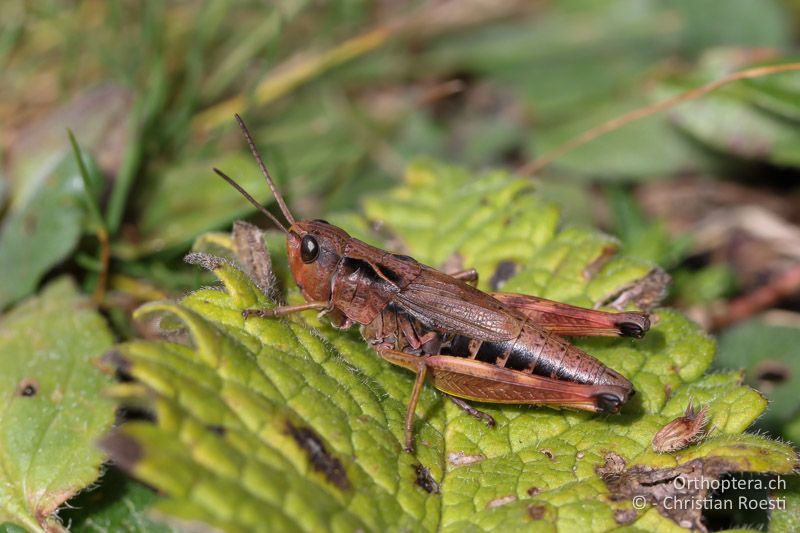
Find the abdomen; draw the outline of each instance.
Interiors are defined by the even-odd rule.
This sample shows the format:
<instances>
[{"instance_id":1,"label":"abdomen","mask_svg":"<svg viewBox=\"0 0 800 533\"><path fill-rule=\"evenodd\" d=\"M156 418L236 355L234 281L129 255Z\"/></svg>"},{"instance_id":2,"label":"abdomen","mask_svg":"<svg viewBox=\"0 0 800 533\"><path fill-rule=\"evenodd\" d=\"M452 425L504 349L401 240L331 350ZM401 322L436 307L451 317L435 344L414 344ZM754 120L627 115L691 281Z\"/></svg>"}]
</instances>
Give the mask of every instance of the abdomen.
<instances>
[{"instance_id":1,"label":"abdomen","mask_svg":"<svg viewBox=\"0 0 800 533\"><path fill-rule=\"evenodd\" d=\"M609 368L592 356L572 345L567 340L526 321L519 336L512 340L496 342L482 341L463 336L453 336L443 351L449 355L474 359L498 366L545 377L587 384L610 384L632 389L631 383L619 373Z\"/></svg>"}]
</instances>

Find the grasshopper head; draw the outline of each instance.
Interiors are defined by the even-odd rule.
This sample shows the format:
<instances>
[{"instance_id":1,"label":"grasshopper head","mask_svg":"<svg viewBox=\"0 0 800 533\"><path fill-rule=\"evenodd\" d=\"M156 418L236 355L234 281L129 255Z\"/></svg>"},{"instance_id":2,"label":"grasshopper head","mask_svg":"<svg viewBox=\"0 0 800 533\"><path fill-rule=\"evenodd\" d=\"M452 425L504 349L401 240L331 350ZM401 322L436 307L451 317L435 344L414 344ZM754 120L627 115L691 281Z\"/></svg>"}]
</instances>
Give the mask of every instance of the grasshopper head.
<instances>
[{"instance_id":1,"label":"grasshopper head","mask_svg":"<svg viewBox=\"0 0 800 533\"><path fill-rule=\"evenodd\" d=\"M287 233L287 251L291 273L303 295L309 301L326 301L330 299L333 278L340 260L344 255L347 242L350 237L345 231L322 220L307 220L294 222Z\"/></svg>"},{"instance_id":2,"label":"grasshopper head","mask_svg":"<svg viewBox=\"0 0 800 533\"><path fill-rule=\"evenodd\" d=\"M322 220L304 220L296 221L275 184L264 162L256 149L252 136L240 117L235 115L237 121L276 201L285 219L286 225L257 201L234 180L215 167L214 171L237 190L257 209L273 221L278 228L286 234L289 264L291 272L304 297L309 301L328 301L331 295L333 279L350 237L345 231Z\"/></svg>"}]
</instances>

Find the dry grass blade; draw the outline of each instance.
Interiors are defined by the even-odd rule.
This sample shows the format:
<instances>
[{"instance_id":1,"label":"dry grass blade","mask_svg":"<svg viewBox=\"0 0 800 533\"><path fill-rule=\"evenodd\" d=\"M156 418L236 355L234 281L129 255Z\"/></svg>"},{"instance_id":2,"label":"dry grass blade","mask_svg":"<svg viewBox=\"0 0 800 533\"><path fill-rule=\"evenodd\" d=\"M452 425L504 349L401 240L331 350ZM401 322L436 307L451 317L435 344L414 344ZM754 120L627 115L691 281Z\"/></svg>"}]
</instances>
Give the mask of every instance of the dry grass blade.
<instances>
[{"instance_id":1,"label":"dry grass blade","mask_svg":"<svg viewBox=\"0 0 800 533\"><path fill-rule=\"evenodd\" d=\"M746 79L750 79L787 72L800 71L800 63L787 63L785 64L757 67L735 72L701 86L647 106L636 109L594 127L571 139L520 168L517 172L522 175L532 175L540 171L562 156L598 138L622 127L629 123L640 120L664 111L684 102L700 98L728 84Z\"/></svg>"},{"instance_id":2,"label":"dry grass blade","mask_svg":"<svg viewBox=\"0 0 800 533\"><path fill-rule=\"evenodd\" d=\"M385 43L394 34L389 28L378 28L347 40L340 45L320 54L297 56L275 68L273 75L261 82L255 92L253 100L257 104L262 105L275 100L323 72L376 49ZM231 115L245 108L248 100L244 95L237 95L206 110L195 117L193 127L195 131L206 131L228 121Z\"/></svg>"},{"instance_id":3,"label":"dry grass blade","mask_svg":"<svg viewBox=\"0 0 800 533\"><path fill-rule=\"evenodd\" d=\"M412 32L416 35L435 35L477 24L484 24L488 20L503 18L528 9L527 3L516 0L504 0L491 3L476 1L464 3L451 1L426 3L403 16L364 32L320 53L300 53L276 66L269 77L260 82L251 99L243 93L216 104L195 116L192 129L196 133L202 133L225 123L233 113L241 112L249 104L264 105L289 93L294 89L331 69L374 51L404 31Z\"/></svg>"}]
</instances>

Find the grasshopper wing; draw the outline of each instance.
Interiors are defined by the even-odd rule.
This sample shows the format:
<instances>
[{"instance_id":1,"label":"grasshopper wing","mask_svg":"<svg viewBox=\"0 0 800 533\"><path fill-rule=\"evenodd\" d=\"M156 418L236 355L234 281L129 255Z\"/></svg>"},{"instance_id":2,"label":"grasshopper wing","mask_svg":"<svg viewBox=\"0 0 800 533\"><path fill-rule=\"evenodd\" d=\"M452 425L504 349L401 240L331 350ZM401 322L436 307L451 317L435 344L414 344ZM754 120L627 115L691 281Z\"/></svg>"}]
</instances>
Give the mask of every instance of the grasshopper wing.
<instances>
[{"instance_id":1,"label":"grasshopper wing","mask_svg":"<svg viewBox=\"0 0 800 533\"><path fill-rule=\"evenodd\" d=\"M650 327L650 321L647 313L631 312L608 312L583 308L524 294L498 292L491 294L494 298L538 325L558 335L565 336L628 336L638 338L643 337Z\"/></svg>"},{"instance_id":2,"label":"grasshopper wing","mask_svg":"<svg viewBox=\"0 0 800 533\"><path fill-rule=\"evenodd\" d=\"M498 341L514 339L520 334L524 319L491 296L463 282L429 267L424 267L419 276L395 296L394 302L411 315L430 328L440 331L456 334L487 341Z\"/></svg>"}]
</instances>

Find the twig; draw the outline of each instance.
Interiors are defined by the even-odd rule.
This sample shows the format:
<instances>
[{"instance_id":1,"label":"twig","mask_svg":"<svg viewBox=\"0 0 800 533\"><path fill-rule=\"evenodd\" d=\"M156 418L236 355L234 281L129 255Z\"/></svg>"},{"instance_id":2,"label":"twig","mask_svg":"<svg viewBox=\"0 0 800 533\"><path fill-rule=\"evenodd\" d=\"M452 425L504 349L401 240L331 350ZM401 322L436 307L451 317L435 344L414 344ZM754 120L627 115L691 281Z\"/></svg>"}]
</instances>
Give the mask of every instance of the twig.
<instances>
[{"instance_id":1,"label":"twig","mask_svg":"<svg viewBox=\"0 0 800 533\"><path fill-rule=\"evenodd\" d=\"M764 285L746 294L727 302L704 308L696 308L689 313L701 322L706 324L710 331L717 330L750 317L773 306L784 299L800 292L800 265L796 265L775 276Z\"/></svg>"}]
</instances>

